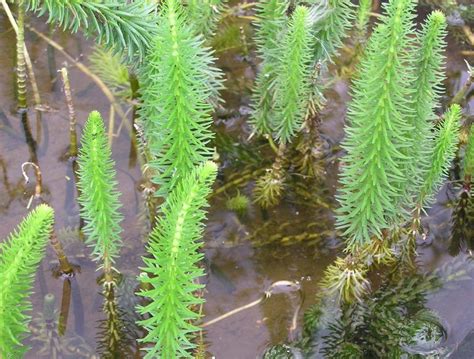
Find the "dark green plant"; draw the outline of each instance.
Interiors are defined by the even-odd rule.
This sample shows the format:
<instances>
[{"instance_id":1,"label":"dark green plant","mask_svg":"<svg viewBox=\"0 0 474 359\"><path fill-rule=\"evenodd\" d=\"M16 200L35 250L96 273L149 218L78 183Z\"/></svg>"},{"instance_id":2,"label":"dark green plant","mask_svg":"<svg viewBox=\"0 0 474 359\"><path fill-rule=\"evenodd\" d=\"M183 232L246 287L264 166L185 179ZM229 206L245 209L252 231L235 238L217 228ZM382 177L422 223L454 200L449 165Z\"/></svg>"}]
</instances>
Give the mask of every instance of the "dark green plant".
<instances>
[{"instance_id":1,"label":"dark green plant","mask_svg":"<svg viewBox=\"0 0 474 359\"><path fill-rule=\"evenodd\" d=\"M213 162L208 162L197 167L183 177L169 194L162 208L162 215L158 218L156 226L150 236L149 244L147 250L151 257L143 257L144 264L143 271L139 278L142 284L150 287L138 293L151 301L147 304L138 307L138 311L148 318L138 322L148 331L142 342L153 345L146 348L147 352L145 358L154 358L159 357L169 359L180 357L192 357L190 350L196 347L192 341L193 335L199 329L194 323L200 316L196 311L198 305L204 300L196 296L196 291L204 287L196 281L205 273L198 265L203 256L199 251L202 244L203 221L205 217L206 198L209 194L217 172L217 167Z\"/></svg>"},{"instance_id":2,"label":"dark green plant","mask_svg":"<svg viewBox=\"0 0 474 359\"><path fill-rule=\"evenodd\" d=\"M28 324L31 317L26 313L33 308L28 299L31 293L35 274L39 264L43 257L43 253L50 236L54 219L54 212L48 205L39 205L28 215L6 241L0 243L0 358L21 358L28 348L21 344L28 332Z\"/></svg>"},{"instance_id":3,"label":"dark green plant","mask_svg":"<svg viewBox=\"0 0 474 359\"><path fill-rule=\"evenodd\" d=\"M438 318L425 307L427 294L440 288L440 282L435 276L427 276L415 275L404 277L399 280L385 278L380 288L368 299L362 302L357 302L342 310L340 317L328 325L329 332L323 338L323 347L322 352L325 358L399 358L410 353L409 347L416 344L427 328L437 332L432 338L426 338L426 341L437 340L444 334Z\"/></svg>"},{"instance_id":4,"label":"dark green plant","mask_svg":"<svg viewBox=\"0 0 474 359\"><path fill-rule=\"evenodd\" d=\"M141 94L143 103L139 112L147 144L153 158L148 165L153 172L153 180L159 187L157 195L165 197L181 178L189 173L195 165L212 158L213 152L207 145L213 137L210 127L212 123L210 100L215 96L218 89L220 73L212 66L214 61L209 50L203 46L203 38L195 36L193 27L188 23L186 14L177 0L167 0L162 6L159 14L157 36L154 38L152 48L140 73Z\"/></svg>"},{"instance_id":5,"label":"dark green plant","mask_svg":"<svg viewBox=\"0 0 474 359\"><path fill-rule=\"evenodd\" d=\"M240 193L240 191L237 191L237 194L226 201L226 208L235 212L239 215L242 216L246 214L248 210L250 205L250 201L248 197Z\"/></svg>"},{"instance_id":6,"label":"dark green plant","mask_svg":"<svg viewBox=\"0 0 474 359\"><path fill-rule=\"evenodd\" d=\"M104 124L100 112L94 111L89 116L84 129L78 158L79 170L79 180L78 185L80 192L81 215L84 219L86 224L83 230L86 235L86 243L93 249L92 254L95 260L100 262L106 276L106 282L112 282L113 266L115 259L118 255L122 243L120 237L122 216L119 212L120 207L114 163L111 157L111 151L108 145Z\"/></svg>"},{"instance_id":7,"label":"dark green plant","mask_svg":"<svg viewBox=\"0 0 474 359\"><path fill-rule=\"evenodd\" d=\"M130 3L125 1L97 0L25 0L28 10L35 12L40 16L46 14L50 23L56 24L65 30L75 33L80 29L84 31L85 35L94 39L99 44L127 56L130 61L136 56L142 59L149 48L156 30L155 20L153 16L153 5L148 5L148 0L136 0Z\"/></svg>"}]
</instances>

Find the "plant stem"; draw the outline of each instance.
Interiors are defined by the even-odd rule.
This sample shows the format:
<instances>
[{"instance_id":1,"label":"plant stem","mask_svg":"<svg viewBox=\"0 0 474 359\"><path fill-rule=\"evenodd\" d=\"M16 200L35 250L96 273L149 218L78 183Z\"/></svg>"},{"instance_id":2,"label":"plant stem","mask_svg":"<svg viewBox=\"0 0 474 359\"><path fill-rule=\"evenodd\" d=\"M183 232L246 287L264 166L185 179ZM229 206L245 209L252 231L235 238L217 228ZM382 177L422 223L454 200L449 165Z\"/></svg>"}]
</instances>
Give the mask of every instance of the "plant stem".
<instances>
[{"instance_id":1,"label":"plant stem","mask_svg":"<svg viewBox=\"0 0 474 359\"><path fill-rule=\"evenodd\" d=\"M22 112L27 110L27 103L26 72L25 53L24 49L25 45L24 34L24 25L25 9L23 0L18 0L17 18L18 30L17 34L16 49L16 55L17 93L17 99L18 103L17 106L19 111Z\"/></svg>"},{"instance_id":2,"label":"plant stem","mask_svg":"<svg viewBox=\"0 0 474 359\"><path fill-rule=\"evenodd\" d=\"M70 138L69 157L73 158L77 157L78 153L76 126L77 122L76 115L73 103L71 89L68 74L67 67L62 67L60 71L62 77L64 88L64 92L68 109L69 117L69 130Z\"/></svg>"},{"instance_id":3,"label":"plant stem","mask_svg":"<svg viewBox=\"0 0 474 359\"><path fill-rule=\"evenodd\" d=\"M74 270L72 266L68 260L66 256L63 248L61 243L57 238L56 234L53 232L51 236L50 241L52 247L58 259L60 267L60 270L61 274L69 275L73 275L74 274Z\"/></svg>"}]
</instances>

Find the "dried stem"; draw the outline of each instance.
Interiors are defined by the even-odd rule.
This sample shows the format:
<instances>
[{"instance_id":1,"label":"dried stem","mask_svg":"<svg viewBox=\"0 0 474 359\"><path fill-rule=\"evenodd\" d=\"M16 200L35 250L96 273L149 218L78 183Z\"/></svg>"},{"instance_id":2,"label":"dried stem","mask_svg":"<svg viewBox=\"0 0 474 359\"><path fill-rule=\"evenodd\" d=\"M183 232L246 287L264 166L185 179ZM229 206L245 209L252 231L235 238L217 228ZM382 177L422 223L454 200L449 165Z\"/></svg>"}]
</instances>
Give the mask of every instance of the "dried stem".
<instances>
[{"instance_id":1,"label":"dried stem","mask_svg":"<svg viewBox=\"0 0 474 359\"><path fill-rule=\"evenodd\" d=\"M42 176L41 171L39 166L33 162L24 162L21 167L23 176L24 178L26 183L29 183L29 178L27 174L26 173L25 167L27 166L31 166L34 168L36 180L35 191L35 198L39 198L41 197L42 189Z\"/></svg>"}]
</instances>

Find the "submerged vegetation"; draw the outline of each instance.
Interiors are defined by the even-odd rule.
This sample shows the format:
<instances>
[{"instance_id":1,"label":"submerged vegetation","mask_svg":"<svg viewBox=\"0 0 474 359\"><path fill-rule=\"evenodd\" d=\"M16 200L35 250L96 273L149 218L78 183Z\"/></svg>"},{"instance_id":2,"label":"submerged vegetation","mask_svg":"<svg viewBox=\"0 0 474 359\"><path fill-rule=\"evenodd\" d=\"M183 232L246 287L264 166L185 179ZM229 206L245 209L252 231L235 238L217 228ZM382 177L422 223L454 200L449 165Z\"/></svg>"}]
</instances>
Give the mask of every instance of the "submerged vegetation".
<instances>
[{"instance_id":1,"label":"submerged vegetation","mask_svg":"<svg viewBox=\"0 0 474 359\"><path fill-rule=\"evenodd\" d=\"M468 64L468 78L455 92L447 79L446 46L453 21L440 9L421 13L415 0L389 0L380 7L373 1L326 0L237 2L214 0L115 1L23 0L0 3L16 35L16 105L29 156L20 165L25 184L11 185L4 162L15 160L1 156L2 184L10 201L0 211L16 205L15 196L29 196L27 203L19 202L26 219L0 245L0 359L28 357L28 345L34 345L37 355L55 358L164 358L207 357L212 338L205 335L209 327L260 304L266 321L277 322L279 332L285 331L278 312L265 313L270 297L283 293L292 312L287 341L281 343L282 334L268 331L273 345L260 354L266 358L398 358L445 354L442 317L430 309L426 299L446 282L468 276L468 264L458 261L434 275L418 268L418 249L437 244L430 206L447 208L452 220L444 221L451 255L474 250L474 206L472 184L474 173L474 129L468 107L474 75ZM46 185L51 175L45 154L43 132L60 141L61 122L43 121L44 113L53 109L43 102L34 71L40 63L29 58L29 31L48 44L48 66L54 92L56 56L62 56L93 81L109 101L109 117L89 108L87 121L73 106L83 91L74 92L74 81L69 82L67 64L61 70L69 122L67 160L65 214ZM288 261L298 270L278 268L292 278L275 280L259 299L231 310L224 302L217 311L207 305L226 297L213 294L217 280L230 296L238 289L217 264L226 260L242 278L254 271L239 267L242 253ZM88 258L95 262L102 312L95 325L96 345L89 343L89 313L99 306L97 299L82 301L76 276L91 276L75 262L86 263ZM307 249L328 260L315 295L306 296L305 278L290 254L301 246L313 265L317 265ZM56 28L94 41L94 51L84 51L85 62L74 58L55 39ZM52 275L62 279L62 295L59 309L44 277L45 251L54 257ZM125 138L130 141L128 171L115 164L122 150L113 142ZM0 110L0 130L7 140L21 138ZM37 303L31 293L37 283L43 312L30 316ZM341 135L328 134L329 117L340 122ZM309 303L301 333L297 328L304 301ZM71 247L87 247L84 257L73 257ZM41 21L49 24L49 36L35 28ZM29 124L32 110L36 113L36 127ZM34 170L34 190L30 185L29 170ZM134 185L125 187L123 178L130 178ZM28 109L29 97L34 98L35 108ZM453 7L437 6L452 15ZM342 112L348 91L347 116ZM57 226L73 224L74 228L52 228ZM269 282L262 274L258 284ZM75 131L82 127L80 142ZM68 320L71 305L74 321Z\"/></svg>"}]
</instances>

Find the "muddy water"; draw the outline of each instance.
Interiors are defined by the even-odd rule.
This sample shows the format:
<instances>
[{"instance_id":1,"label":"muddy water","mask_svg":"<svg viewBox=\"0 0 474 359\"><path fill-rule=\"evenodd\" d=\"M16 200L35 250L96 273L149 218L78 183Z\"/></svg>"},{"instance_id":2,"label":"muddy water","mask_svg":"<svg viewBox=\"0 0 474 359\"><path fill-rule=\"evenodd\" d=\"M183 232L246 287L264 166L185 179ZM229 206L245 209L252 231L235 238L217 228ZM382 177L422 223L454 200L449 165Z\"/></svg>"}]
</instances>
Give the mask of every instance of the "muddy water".
<instances>
[{"instance_id":1,"label":"muddy water","mask_svg":"<svg viewBox=\"0 0 474 359\"><path fill-rule=\"evenodd\" d=\"M337 255L337 240L332 226L331 211L324 208L310 208L296 204L289 197L278 207L265 213L252 204L247 216L240 217L225 208L226 197L236 193L229 191L212 198L205 239L205 251L207 271L204 313L206 321L258 299L273 282L283 280L300 281L304 300L298 318L300 326L303 310L311 305L318 290L317 285L325 268ZM29 112L33 136L38 139L37 154L43 175L44 187L43 199L56 210L55 228L71 261L82 269L72 281L72 295L66 334L80 336L71 342L93 352L96 346L98 320L103 319L96 268L74 230L80 224L71 163L63 159L68 147L68 115L61 84L55 73L51 76L48 69L46 44L31 33L27 33L28 49L33 60L43 102L51 108L43 113L41 122L37 124L33 111ZM25 185L20 166L31 158L21 121L14 111L14 35L3 13L0 17L0 84L0 157L3 171L0 186L0 238L4 238L27 213L34 182ZM300 304L300 297L288 293L275 295L256 306L208 327L205 333L208 352L218 358L255 358L269 345L288 340L292 317ZM139 219L143 205L139 188L141 173L137 165L130 166L130 139L125 126L118 132L120 122L117 118L115 128L117 133L112 146L123 206L123 233L124 247L116 266L130 282L133 290L146 239L143 235L145 223ZM474 296L474 282L469 279L443 288L429 298L429 306L439 314L447 331L447 340L444 344L452 351L474 328L474 313L471 300ZM447 254L451 210L447 199L450 189L447 185L426 224L430 227L430 237L419 246L420 270L425 271L456 265L466 269L468 279L474 269L464 253L454 259ZM245 125L248 103L248 92L242 96L254 75L254 68L241 56L231 55L227 59L223 54L220 65L226 73L229 89L223 94L232 113L229 119L216 118L216 129L234 134L234 138L245 141L249 133ZM76 68L68 64L79 129L83 125L90 111L99 110L107 120L110 108L108 101L98 88ZM343 80L335 83L328 92L328 104L322 116L322 131L329 144L342 139L347 86ZM310 222L322 222L329 228L317 245L298 244L286 246L275 243L262 246L254 245L247 240L251 236L255 242L266 240L278 232L278 225L290 222L293 235L308 230ZM49 250L36 279L33 317L41 312L45 293L54 293L58 312L65 280L52 276L57 257ZM86 62L91 44L80 36L66 36L58 31L54 38L73 56ZM328 156L327 180L310 191L321 191L323 203L333 204L336 167L334 157ZM461 85L466 72L458 73L463 67L454 47L450 52L450 69L454 78L448 83L452 92ZM222 169L216 188L222 185L234 169L230 166ZM40 358L38 343L30 342L34 349L26 357ZM61 66L66 59L56 52L57 67ZM245 194L251 195L251 185L239 189ZM46 26L35 22L35 26L47 33ZM268 230L260 230L267 223Z\"/></svg>"}]
</instances>

